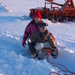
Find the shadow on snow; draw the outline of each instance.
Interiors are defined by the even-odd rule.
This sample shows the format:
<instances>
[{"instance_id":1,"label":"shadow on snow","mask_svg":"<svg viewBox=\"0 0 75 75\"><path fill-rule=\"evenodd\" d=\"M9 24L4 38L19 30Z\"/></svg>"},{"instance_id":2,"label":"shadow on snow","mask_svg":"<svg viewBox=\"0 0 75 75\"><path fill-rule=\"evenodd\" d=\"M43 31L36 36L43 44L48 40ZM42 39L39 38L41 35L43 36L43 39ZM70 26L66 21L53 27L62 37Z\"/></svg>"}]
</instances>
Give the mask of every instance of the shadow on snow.
<instances>
[{"instance_id":1,"label":"shadow on snow","mask_svg":"<svg viewBox=\"0 0 75 75\"><path fill-rule=\"evenodd\" d=\"M28 52L27 54L28 46L27 44L24 49L22 46L22 37L15 36L12 38L9 36L0 36L0 46L1 52L3 50L7 50L7 52L12 51L14 51L18 56L20 54L25 57L30 58L30 54ZM18 38L19 38L19 40L15 39Z\"/></svg>"},{"instance_id":2,"label":"shadow on snow","mask_svg":"<svg viewBox=\"0 0 75 75\"><path fill-rule=\"evenodd\" d=\"M28 20L32 19L27 16L0 16L0 22L7 22L16 21L20 21Z\"/></svg>"},{"instance_id":3,"label":"shadow on snow","mask_svg":"<svg viewBox=\"0 0 75 75\"><path fill-rule=\"evenodd\" d=\"M6 8L0 5L0 12L9 12L5 9Z\"/></svg>"}]
</instances>

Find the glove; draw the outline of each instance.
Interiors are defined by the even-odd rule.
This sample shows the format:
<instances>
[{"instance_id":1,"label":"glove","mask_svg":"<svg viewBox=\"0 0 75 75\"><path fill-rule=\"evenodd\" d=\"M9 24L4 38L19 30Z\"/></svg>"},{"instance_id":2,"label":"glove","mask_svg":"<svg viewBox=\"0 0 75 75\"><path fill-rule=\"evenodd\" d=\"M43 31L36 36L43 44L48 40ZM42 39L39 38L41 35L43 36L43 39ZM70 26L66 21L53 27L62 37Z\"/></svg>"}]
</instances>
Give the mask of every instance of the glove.
<instances>
[{"instance_id":1,"label":"glove","mask_svg":"<svg viewBox=\"0 0 75 75\"><path fill-rule=\"evenodd\" d=\"M22 45L24 48L26 44L26 38L23 38Z\"/></svg>"},{"instance_id":2,"label":"glove","mask_svg":"<svg viewBox=\"0 0 75 75\"><path fill-rule=\"evenodd\" d=\"M30 38L28 41L30 44L32 42Z\"/></svg>"}]
</instances>

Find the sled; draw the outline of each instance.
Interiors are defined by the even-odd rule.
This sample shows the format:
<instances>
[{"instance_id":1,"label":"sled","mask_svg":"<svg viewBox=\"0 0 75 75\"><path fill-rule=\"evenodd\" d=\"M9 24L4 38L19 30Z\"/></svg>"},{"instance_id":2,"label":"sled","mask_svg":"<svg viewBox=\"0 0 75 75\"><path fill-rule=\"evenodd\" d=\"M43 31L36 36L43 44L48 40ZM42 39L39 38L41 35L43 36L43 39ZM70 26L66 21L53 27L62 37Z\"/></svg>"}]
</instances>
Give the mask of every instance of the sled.
<instances>
[{"instance_id":1,"label":"sled","mask_svg":"<svg viewBox=\"0 0 75 75\"><path fill-rule=\"evenodd\" d=\"M54 49L50 48L52 49L48 48L44 48L41 50L45 52L46 53L42 56L41 60L42 59L46 56L48 55L49 56L50 55L54 57L52 58L56 58L58 54L58 49L54 52L56 52L56 55L53 55L53 53Z\"/></svg>"},{"instance_id":2,"label":"sled","mask_svg":"<svg viewBox=\"0 0 75 75\"><path fill-rule=\"evenodd\" d=\"M41 52L42 51L44 51L46 53L40 57L37 58L40 60L42 60L45 56L50 55L54 57L52 58L56 58L58 55L58 48L56 51L56 55L54 55L52 54L54 50L55 49L46 48L42 48ZM30 54L32 53L30 51L29 48L27 52Z\"/></svg>"}]
</instances>

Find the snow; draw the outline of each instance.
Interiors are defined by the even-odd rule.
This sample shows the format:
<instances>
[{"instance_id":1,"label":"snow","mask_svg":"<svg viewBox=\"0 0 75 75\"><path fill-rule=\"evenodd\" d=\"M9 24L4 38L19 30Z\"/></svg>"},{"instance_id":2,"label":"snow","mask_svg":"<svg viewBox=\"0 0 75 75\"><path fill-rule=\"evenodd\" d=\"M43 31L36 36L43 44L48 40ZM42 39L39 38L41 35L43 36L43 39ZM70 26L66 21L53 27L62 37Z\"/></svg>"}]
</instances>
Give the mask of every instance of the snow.
<instances>
[{"instance_id":1,"label":"snow","mask_svg":"<svg viewBox=\"0 0 75 75\"><path fill-rule=\"evenodd\" d=\"M48 62L47 63L46 57L44 60L40 60L29 58L27 51L28 50L28 46L27 43L24 49L22 46L22 41L24 30L26 26L31 20L32 19L28 17L29 13L29 9L32 8L44 6L44 0L0 0L0 75L49 75L49 73L53 71L58 72L60 71L60 74L62 75L64 74L58 67L52 66L53 65ZM75 72L75 57L74 59L75 55L75 21L71 22L67 21L61 22L63 23L57 22L58 23L53 23L50 21L46 19L44 19L42 20L48 23L48 25L47 29L55 35L57 43L58 43L57 48L58 46L59 52L57 59L53 59L50 55L49 57L49 61L53 62L54 63L58 63L63 65L69 70ZM59 2L60 4L60 0L56 0ZM64 0L61 1L64 2ZM74 2L75 4L75 1Z\"/></svg>"}]
</instances>

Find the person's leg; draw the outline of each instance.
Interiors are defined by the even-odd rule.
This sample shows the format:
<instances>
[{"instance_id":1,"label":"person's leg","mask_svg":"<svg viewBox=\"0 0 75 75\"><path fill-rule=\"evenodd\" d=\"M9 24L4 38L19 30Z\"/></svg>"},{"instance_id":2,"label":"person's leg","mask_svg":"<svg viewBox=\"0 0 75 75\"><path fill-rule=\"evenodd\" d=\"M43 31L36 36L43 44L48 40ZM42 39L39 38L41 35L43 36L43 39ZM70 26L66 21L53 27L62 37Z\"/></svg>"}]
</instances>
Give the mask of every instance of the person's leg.
<instances>
[{"instance_id":1,"label":"person's leg","mask_svg":"<svg viewBox=\"0 0 75 75\"><path fill-rule=\"evenodd\" d=\"M42 43L37 43L35 46L35 52L37 56L40 54L43 47Z\"/></svg>"},{"instance_id":2,"label":"person's leg","mask_svg":"<svg viewBox=\"0 0 75 75\"><path fill-rule=\"evenodd\" d=\"M50 42L47 42L43 43L43 48L50 48L51 50L51 47L49 43Z\"/></svg>"},{"instance_id":3,"label":"person's leg","mask_svg":"<svg viewBox=\"0 0 75 75\"><path fill-rule=\"evenodd\" d=\"M50 44L47 42L43 43L37 43L35 47L35 51L37 55L40 55L41 54L41 50L44 48L51 48Z\"/></svg>"},{"instance_id":4,"label":"person's leg","mask_svg":"<svg viewBox=\"0 0 75 75\"><path fill-rule=\"evenodd\" d=\"M42 50L44 47L45 44L45 47L48 47L48 42L47 44L45 43L37 43L35 47L35 51L37 55L39 60L42 60L44 57L46 53L44 53L46 52Z\"/></svg>"},{"instance_id":5,"label":"person's leg","mask_svg":"<svg viewBox=\"0 0 75 75\"><path fill-rule=\"evenodd\" d=\"M52 51L51 56L53 56L55 59L58 55L58 49L57 48ZM47 42L45 43L43 43L45 49L46 47L47 49L47 47L51 49L51 47L49 43Z\"/></svg>"},{"instance_id":6,"label":"person's leg","mask_svg":"<svg viewBox=\"0 0 75 75\"><path fill-rule=\"evenodd\" d=\"M35 51L34 45L35 47L34 42L29 43L28 41L29 50L30 50L32 55L34 55Z\"/></svg>"},{"instance_id":7,"label":"person's leg","mask_svg":"<svg viewBox=\"0 0 75 75\"><path fill-rule=\"evenodd\" d=\"M37 55L41 55L41 52L40 52L42 50L42 48L50 48L51 49L51 47L50 44L48 42L45 42L45 43L37 43L35 47L35 51ZM51 56L53 56L55 58L57 57L58 54L58 49L54 49L51 54ZM40 52L40 53L39 52ZM44 54L45 54L45 53Z\"/></svg>"}]
</instances>

